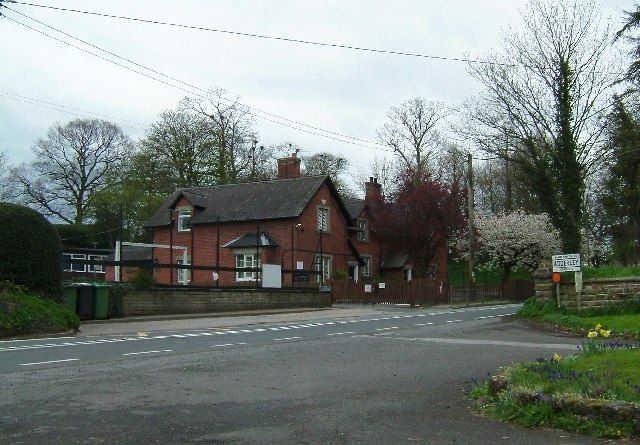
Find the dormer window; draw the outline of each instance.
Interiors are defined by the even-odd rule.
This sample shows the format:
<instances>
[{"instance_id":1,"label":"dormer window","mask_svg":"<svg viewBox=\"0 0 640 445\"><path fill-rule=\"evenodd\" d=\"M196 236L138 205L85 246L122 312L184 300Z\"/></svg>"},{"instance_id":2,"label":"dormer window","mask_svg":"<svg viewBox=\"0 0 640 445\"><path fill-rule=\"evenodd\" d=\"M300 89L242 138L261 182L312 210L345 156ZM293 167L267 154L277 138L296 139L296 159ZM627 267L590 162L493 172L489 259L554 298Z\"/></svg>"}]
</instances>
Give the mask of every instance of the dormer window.
<instances>
[{"instance_id":1,"label":"dormer window","mask_svg":"<svg viewBox=\"0 0 640 445\"><path fill-rule=\"evenodd\" d=\"M367 241L368 239L368 225L366 220L362 220L360 218L357 222L358 226L358 233L357 237L358 241Z\"/></svg>"},{"instance_id":2,"label":"dormer window","mask_svg":"<svg viewBox=\"0 0 640 445\"><path fill-rule=\"evenodd\" d=\"M188 232L192 230L189 225L189 221L191 217L191 210L181 210L178 212L177 225L177 232Z\"/></svg>"}]
</instances>

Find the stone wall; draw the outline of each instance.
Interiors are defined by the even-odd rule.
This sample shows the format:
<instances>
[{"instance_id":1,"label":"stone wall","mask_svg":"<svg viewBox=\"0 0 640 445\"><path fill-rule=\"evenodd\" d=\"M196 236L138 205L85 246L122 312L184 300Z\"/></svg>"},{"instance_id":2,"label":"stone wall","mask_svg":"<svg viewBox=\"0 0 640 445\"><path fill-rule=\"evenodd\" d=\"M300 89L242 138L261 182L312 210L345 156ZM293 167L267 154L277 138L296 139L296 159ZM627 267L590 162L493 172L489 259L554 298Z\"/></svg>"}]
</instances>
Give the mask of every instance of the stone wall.
<instances>
[{"instance_id":1,"label":"stone wall","mask_svg":"<svg viewBox=\"0 0 640 445\"><path fill-rule=\"evenodd\" d=\"M640 277L608 278L589 279L583 280L583 288L581 294L576 293L574 279L567 280L564 276L560 284L561 306L573 308L601 307L618 304L627 300L640 298ZM540 268L534 275L535 283L535 294L538 299L550 299L557 300L555 285L552 281L550 267Z\"/></svg>"},{"instance_id":2,"label":"stone wall","mask_svg":"<svg viewBox=\"0 0 640 445\"><path fill-rule=\"evenodd\" d=\"M327 307L331 305L330 292L320 292L316 290L297 290L289 289L275 290L253 289L158 289L142 291L130 290L123 296L121 306L121 316L128 316L202 313L262 309L295 308L314 308Z\"/></svg>"}]
</instances>

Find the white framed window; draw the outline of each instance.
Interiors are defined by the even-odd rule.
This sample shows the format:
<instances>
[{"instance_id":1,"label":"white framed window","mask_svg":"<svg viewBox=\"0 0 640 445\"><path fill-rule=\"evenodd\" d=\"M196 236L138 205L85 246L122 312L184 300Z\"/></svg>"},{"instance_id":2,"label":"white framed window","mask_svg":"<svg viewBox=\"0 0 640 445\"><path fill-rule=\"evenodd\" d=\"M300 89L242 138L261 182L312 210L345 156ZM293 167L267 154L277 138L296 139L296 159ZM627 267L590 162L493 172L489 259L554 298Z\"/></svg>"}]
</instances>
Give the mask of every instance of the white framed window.
<instances>
[{"instance_id":1,"label":"white framed window","mask_svg":"<svg viewBox=\"0 0 640 445\"><path fill-rule=\"evenodd\" d=\"M318 231L329 232L329 208L325 207L317 207L317 227Z\"/></svg>"},{"instance_id":2,"label":"white framed window","mask_svg":"<svg viewBox=\"0 0 640 445\"><path fill-rule=\"evenodd\" d=\"M93 264L89 264L87 265L89 273L90 272L97 273L105 273L104 266L102 265ZM89 254L88 256L87 254L87 259L91 261L92 260L101 261L105 259L105 256L101 255L93 255Z\"/></svg>"},{"instance_id":3,"label":"white framed window","mask_svg":"<svg viewBox=\"0 0 640 445\"><path fill-rule=\"evenodd\" d=\"M63 272L87 272L87 264L81 263L74 263L73 260L86 260L86 255L82 254L73 254L63 253Z\"/></svg>"},{"instance_id":4,"label":"white framed window","mask_svg":"<svg viewBox=\"0 0 640 445\"><path fill-rule=\"evenodd\" d=\"M185 269L179 268L177 270L177 283L179 284L186 285L190 282L191 278L191 273L190 269ZM180 258L176 260L178 265L188 265L190 264L189 260L185 261L184 258Z\"/></svg>"},{"instance_id":5,"label":"white framed window","mask_svg":"<svg viewBox=\"0 0 640 445\"><path fill-rule=\"evenodd\" d=\"M189 232L191 229L188 223L191 217L191 211L189 210L181 210L178 212L177 223L177 231L180 232Z\"/></svg>"},{"instance_id":6,"label":"white framed window","mask_svg":"<svg viewBox=\"0 0 640 445\"><path fill-rule=\"evenodd\" d=\"M236 268L260 268L260 262L258 257L255 251L251 253L235 253L235 260ZM256 281L259 277L259 272L241 271L236 271L236 281Z\"/></svg>"},{"instance_id":7,"label":"white framed window","mask_svg":"<svg viewBox=\"0 0 640 445\"><path fill-rule=\"evenodd\" d=\"M314 261L314 267L316 271L321 272L321 274L316 274L316 281L320 283L326 282L330 280L332 271L332 257L323 255L323 257L317 256Z\"/></svg>"},{"instance_id":8,"label":"white framed window","mask_svg":"<svg viewBox=\"0 0 640 445\"><path fill-rule=\"evenodd\" d=\"M365 278L369 278L371 277L372 263L372 258L369 256L362 256L363 262L364 260L364 264L362 267L362 277Z\"/></svg>"},{"instance_id":9,"label":"white framed window","mask_svg":"<svg viewBox=\"0 0 640 445\"><path fill-rule=\"evenodd\" d=\"M368 239L368 225L366 220L362 220L360 218L357 222L358 228L358 233L357 237L358 241L367 241Z\"/></svg>"}]
</instances>

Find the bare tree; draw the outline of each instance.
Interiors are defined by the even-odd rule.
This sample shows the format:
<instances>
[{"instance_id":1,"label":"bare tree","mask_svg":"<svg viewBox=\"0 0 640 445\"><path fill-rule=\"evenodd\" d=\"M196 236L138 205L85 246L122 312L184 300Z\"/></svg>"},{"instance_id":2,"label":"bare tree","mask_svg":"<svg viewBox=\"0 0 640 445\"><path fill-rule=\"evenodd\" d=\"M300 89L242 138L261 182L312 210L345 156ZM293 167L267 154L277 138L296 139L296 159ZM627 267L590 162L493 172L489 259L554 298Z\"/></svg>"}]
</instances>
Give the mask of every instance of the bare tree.
<instances>
[{"instance_id":1,"label":"bare tree","mask_svg":"<svg viewBox=\"0 0 640 445\"><path fill-rule=\"evenodd\" d=\"M467 153L458 145L454 143L445 143L441 150L436 156L436 178L441 181L451 184L455 183L460 184L464 184L466 180L467 162Z\"/></svg>"},{"instance_id":2,"label":"bare tree","mask_svg":"<svg viewBox=\"0 0 640 445\"><path fill-rule=\"evenodd\" d=\"M34 207L46 215L58 218L68 223L83 223L87 217L87 211L93 195L103 187L108 176L120 167L120 162L132 149L132 143L119 127L109 122L93 119L76 119L64 125L57 124L50 128L46 137L38 140L33 149L35 160L27 165L23 165L13 169L13 176L19 188L19 196L26 204Z\"/></svg>"},{"instance_id":3,"label":"bare tree","mask_svg":"<svg viewBox=\"0 0 640 445\"><path fill-rule=\"evenodd\" d=\"M525 28L520 32L510 32L504 37L502 54L490 55L484 63L469 64L469 71L484 87L484 91L468 109L468 122L460 132L485 152L509 161L529 183L530 189L561 232L565 250L578 251L580 244L580 227L585 179L593 165L606 154L603 119L610 104L609 93L616 76L611 74L612 66L606 55L610 40L608 28L601 26L599 14L592 0L574 0L559 2L552 0L532 0L522 14Z\"/></svg>"},{"instance_id":4,"label":"bare tree","mask_svg":"<svg viewBox=\"0 0 640 445\"><path fill-rule=\"evenodd\" d=\"M382 187L382 192L385 194L389 194L395 192L400 173L400 169L395 159L390 159L386 157L377 157L377 155L369 165L369 170L358 170L356 174L352 174L352 179L357 185L358 191L364 194L366 190L365 183L372 177L376 178L378 182Z\"/></svg>"},{"instance_id":5,"label":"bare tree","mask_svg":"<svg viewBox=\"0 0 640 445\"><path fill-rule=\"evenodd\" d=\"M389 121L378 133L379 140L392 149L395 155L399 158L406 169L411 169L422 174L432 170L432 159L439 146L440 140L437 129L439 123L448 115L447 108L441 103L418 97L404 102L398 107L392 107L387 116Z\"/></svg>"},{"instance_id":6,"label":"bare tree","mask_svg":"<svg viewBox=\"0 0 640 445\"><path fill-rule=\"evenodd\" d=\"M12 188L12 184L9 176L7 173L9 167L6 154L4 151L0 151L0 201L7 201L11 199L13 195Z\"/></svg>"},{"instance_id":7,"label":"bare tree","mask_svg":"<svg viewBox=\"0 0 640 445\"><path fill-rule=\"evenodd\" d=\"M255 160L257 139L254 129L254 118L249 108L242 104L236 99L231 101L226 98L224 90L217 89L209 91L206 95L185 98L181 104L184 109L192 110L208 119L210 132L214 142L213 148L215 182L219 184L238 182L250 174L252 165Z\"/></svg>"}]
</instances>

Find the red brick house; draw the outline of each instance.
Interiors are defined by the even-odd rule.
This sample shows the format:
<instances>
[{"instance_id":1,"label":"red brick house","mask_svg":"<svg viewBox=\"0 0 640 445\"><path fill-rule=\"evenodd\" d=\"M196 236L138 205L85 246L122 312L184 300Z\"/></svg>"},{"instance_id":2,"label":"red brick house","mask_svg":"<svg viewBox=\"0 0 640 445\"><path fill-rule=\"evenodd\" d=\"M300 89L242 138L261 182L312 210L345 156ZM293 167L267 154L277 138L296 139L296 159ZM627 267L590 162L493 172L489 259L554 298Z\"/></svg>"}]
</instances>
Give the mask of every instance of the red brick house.
<instances>
[{"instance_id":1,"label":"red brick house","mask_svg":"<svg viewBox=\"0 0 640 445\"><path fill-rule=\"evenodd\" d=\"M294 154L290 157L278 160L278 174L275 180L247 183L177 189L160 207L145 226L153 232L153 244L175 248L153 248L151 255L154 262L162 264L183 264L185 257L188 265L244 268L259 267L263 264L279 264L284 272L283 285L290 286L294 278L306 275L303 271L313 270L321 273L307 275L308 281L325 282L333 277L348 277L354 281L383 275L382 248L370 226L371 216L369 202L381 194L381 187L373 177L366 184L366 195L364 200L342 198L328 176L301 176L300 159ZM209 270L154 268L154 279L161 284L186 284L203 286L219 285L252 285L258 278L256 272L220 271L218 276ZM176 250L176 246L186 248L186 257L181 250ZM409 268L406 259L400 268ZM113 276L108 269L107 280ZM128 259L125 251L122 259ZM123 274L124 279L131 274Z\"/></svg>"}]
</instances>

